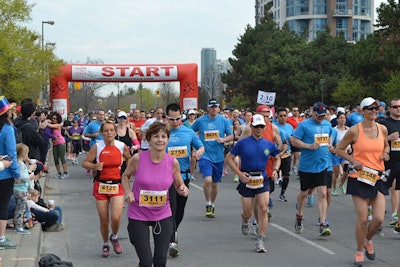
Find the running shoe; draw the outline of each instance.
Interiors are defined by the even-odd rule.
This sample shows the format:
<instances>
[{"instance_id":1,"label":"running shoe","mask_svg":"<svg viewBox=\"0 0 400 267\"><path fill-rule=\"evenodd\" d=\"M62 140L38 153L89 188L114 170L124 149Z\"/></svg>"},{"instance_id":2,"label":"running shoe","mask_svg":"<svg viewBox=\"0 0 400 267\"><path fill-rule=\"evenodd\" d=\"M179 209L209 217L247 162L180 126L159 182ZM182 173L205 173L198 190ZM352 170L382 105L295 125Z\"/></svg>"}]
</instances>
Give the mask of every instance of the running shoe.
<instances>
[{"instance_id":1,"label":"running shoe","mask_svg":"<svg viewBox=\"0 0 400 267\"><path fill-rule=\"evenodd\" d=\"M191 179L190 177L191 181L195 181L196 179L194 175L192 173L191 175Z\"/></svg>"},{"instance_id":2,"label":"running shoe","mask_svg":"<svg viewBox=\"0 0 400 267\"><path fill-rule=\"evenodd\" d=\"M297 234L301 234L302 233L304 229L303 224L303 216L297 215L296 214L295 230L295 231Z\"/></svg>"},{"instance_id":3,"label":"running shoe","mask_svg":"<svg viewBox=\"0 0 400 267\"><path fill-rule=\"evenodd\" d=\"M365 256L370 260L375 260L375 253L372 241L368 241L370 242L366 242L364 245L365 252Z\"/></svg>"},{"instance_id":4,"label":"running shoe","mask_svg":"<svg viewBox=\"0 0 400 267\"><path fill-rule=\"evenodd\" d=\"M354 266L361 267L362 267L362 265L364 262L364 254L361 252L357 251L354 256Z\"/></svg>"},{"instance_id":5,"label":"running shoe","mask_svg":"<svg viewBox=\"0 0 400 267\"><path fill-rule=\"evenodd\" d=\"M257 239L255 243L256 251L259 253L266 253L267 251L267 250L265 246L264 241L261 239Z\"/></svg>"},{"instance_id":6,"label":"running shoe","mask_svg":"<svg viewBox=\"0 0 400 267\"><path fill-rule=\"evenodd\" d=\"M102 253L101 254L103 258L105 258L109 257L109 252L110 254L109 250L110 252L110 247L107 245L103 245L102 249Z\"/></svg>"},{"instance_id":7,"label":"running shoe","mask_svg":"<svg viewBox=\"0 0 400 267\"><path fill-rule=\"evenodd\" d=\"M341 193L341 194L346 195L346 190L347 190L346 186L342 185L340 185L338 186Z\"/></svg>"},{"instance_id":8,"label":"running shoe","mask_svg":"<svg viewBox=\"0 0 400 267\"><path fill-rule=\"evenodd\" d=\"M396 213L392 213L391 220L389 223L389 225L395 225L399 219L398 214Z\"/></svg>"},{"instance_id":9,"label":"running shoe","mask_svg":"<svg viewBox=\"0 0 400 267\"><path fill-rule=\"evenodd\" d=\"M267 211L268 216L268 220L270 223L272 216L272 214L270 210L268 208L268 213Z\"/></svg>"},{"instance_id":10,"label":"running shoe","mask_svg":"<svg viewBox=\"0 0 400 267\"><path fill-rule=\"evenodd\" d=\"M215 216L215 208L212 206L211 205L207 205L206 207L206 211L205 216L209 218L214 218Z\"/></svg>"},{"instance_id":11,"label":"running shoe","mask_svg":"<svg viewBox=\"0 0 400 267\"><path fill-rule=\"evenodd\" d=\"M320 226L319 235L322 236L329 236L331 235L331 231L328 225L324 224L321 224Z\"/></svg>"},{"instance_id":12,"label":"running shoe","mask_svg":"<svg viewBox=\"0 0 400 267\"><path fill-rule=\"evenodd\" d=\"M171 242L169 245L169 256L174 257L175 257L179 256L179 252L178 245L176 242Z\"/></svg>"},{"instance_id":13,"label":"running shoe","mask_svg":"<svg viewBox=\"0 0 400 267\"><path fill-rule=\"evenodd\" d=\"M282 177L280 177L276 180L275 184L281 186L282 184Z\"/></svg>"},{"instance_id":14,"label":"running shoe","mask_svg":"<svg viewBox=\"0 0 400 267\"><path fill-rule=\"evenodd\" d=\"M60 177L60 179L65 179L69 177L69 174L67 173L63 173Z\"/></svg>"},{"instance_id":15,"label":"running shoe","mask_svg":"<svg viewBox=\"0 0 400 267\"><path fill-rule=\"evenodd\" d=\"M398 221L395 225L394 232L396 234L400 235L400 224Z\"/></svg>"},{"instance_id":16,"label":"running shoe","mask_svg":"<svg viewBox=\"0 0 400 267\"><path fill-rule=\"evenodd\" d=\"M279 200L282 202L287 202L287 200L284 194L280 194L279 196Z\"/></svg>"},{"instance_id":17,"label":"running shoe","mask_svg":"<svg viewBox=\"0 0 400 267\"><path fill-rule=\"evenodd\" d=\"M119 242L119 238L112 238L113 235L110 236L110 241L113 247L115 253L117 254L121 254L123 251L123 249Z\"/></svg>"},{"instance_id":18,"label":"running shoe","mask_svg":"<svg viewBox=\"0 0 400 267\"><path fill-rule=\"evenodd\" d=\"M375 234L375 236L379 237L383 237L384 236L383 229L384 228L380 227Z\"/></svg>"},{"instance_id":19,"label":"running shoe","mask_svg":"<svg viewBox=\"0 0 400 267\"><path fill-rule=\"evenodd\" d=\"M24 235L28 235L32 233L28 230L21 228L15 228L15 233L21 234Z\"/></svg>"},{"instance_id":20,"label":"running shoe","mask_svg":"<svg viewBox=\"0 0 400 267\"><path fill-rule=\"evenodd\" d=\"M59 179L61 178L62 174L60 173L58 173L54 175L54 178Z\"/></svg>"},{"instance_id":21,"label":"running shoe","mask_svg":"<svg viewBox=\"0 0 400 267\"><path fill-rule=\"evenodd\" d=\"M215 218L215 207L213 206L211 206L211 217L209 218Z\"/></svg>"},{"instance_id":22,"label":"running shoe","mask_svg":"<svg viewBox=\"0 0 400 267\"><path fill-rule=\"evenodd\" d=\"M336 189L332 189L331 194L333 196L338 196L338 193Z\"/></svg>"},{"instance_id":23,"label":"running shoe","mask_svg":"<svg viewBox=\"0 0 400 267\"><path fill-rule=\"evenodd\" d=\"M5 237L4 241L2 242L0 242L0 249L14 249L18 246L12 242L9 238Z\"/></svg>"},{"instance_id":24,"label":"running shoe","mask_svg":"<svg viewBox=\"0 0 400 267\"><path fill-rule=\"evenodd\" d=\"M243 235L249 235L250 231L249 221L246 222L246 221L242 219L242 221L241 230Z\"/></svg>"},{"instance_id":25,"label":"running shoe","mask_svg":"<svg viewBox=\"0 0 400 267\"><path fill-rule=\"evenodd\" d=\"M325 224L328 226L330 226L330 224L327 220L326 218L325 220ZM320 222L320 218L318 218L317 224L319 227L321 223Z\"/></svg>"},{"instance_id":26,"label":"running shoe","mask_svg":"<svg viewBox=\"0 0 400 267\"><path fill-rule=\"evenodd\" d=\"M234 177L234 182L237 183L239 182L239 177L240 176L236 175Z\"/></svg>"},{"instance_id":27,"label":"running shoe","mask_svg":"<svg viewBox=\"0 0 400 267\"><path fill-rule=\"evenodd\" d=\"M311 207L315 206L316 202L315 200L315 196L313 195L308 195L307 198L307 205Z\"/></svg>"}]
</instances>

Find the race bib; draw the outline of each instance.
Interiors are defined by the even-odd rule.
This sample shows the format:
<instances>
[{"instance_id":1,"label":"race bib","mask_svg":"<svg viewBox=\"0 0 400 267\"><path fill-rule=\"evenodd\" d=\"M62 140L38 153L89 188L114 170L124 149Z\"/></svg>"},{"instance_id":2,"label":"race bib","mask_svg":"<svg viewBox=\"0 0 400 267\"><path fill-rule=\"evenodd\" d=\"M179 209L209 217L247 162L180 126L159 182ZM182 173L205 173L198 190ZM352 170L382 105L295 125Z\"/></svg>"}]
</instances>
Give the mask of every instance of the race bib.
<instances>
[{"instance_id":1,"label":"race bib","mask_svg":"<svg viewBox=\"0 0 400 267\"><path fill-rule=\"evenodd\" d=\"M99 183L98 192L100 194L118 194L119 192L119 184L113 184Z\"/></svg>"},{"instance_id":2,"label":"race bib","mask_svg":"<svg viewBox=\"0 0 400 267\"><path fill-rule=\"evenodd\" d=\"M168 147L168 154L176 158L182 158L187 157L188 153L187 148L186 146L178 146L176 147Z\"/></svg>"},{"instance_id":3,"label":"race bib","mask_svg":"<svg viewBox=\"0 0 400 267\"><path fill-rule=\"evenodd\" d=\"M257 173L259 174L250 174L249 178L249 182L246 185L247 188L251 189L255 189L262 188L263 186L264 178L261 173Z\"/></svg>"},{"instance_id":4,"label":"race bib","mask_svg":"<svg viewBox=\"0 0 400 267\"><path fill-rule=\"evenodd\" d=\"M162 191L141 190L140 190L140 193L139 206L148 207L161 207L166 205L168 190Z\"/></svg>"},{"instance_id":5,"label":"race bib","mask_svg":"<svg viewBox=\"0 0 400 267\"><path fill-rule=\"evenodd\" d=\"M77 134L74 133L71 137L72 140L80 140L80 136L81 135Z\"/></svg>"},{"instance_id":6,"label":"race bib","mask_svg":"<svg viewBox=\"0 0 400 267\"><path fill-rule=\"evenodd\" d=\"M219 139L219 131L217 130L206 130L208 131L204 131L204 137L205 141L215 141L218 137Z\"/></svg>"},{"instance_id":7,"label":"race bib","mask_svg":"<svg viewBox=\"0 0 400 267\"><path fill-rule=\"evenodd\" d=\"M314 134L314 143L316 143L320 145L321 146L328 146L329 142L329 134L325 133L327 134Z\"/></svg>"},{"instance_id":8,"label":"race bib","mask_svg":"<svg viewBox=\"0 0 400 267\"><path fill-rule=\"evenodd\" d=\"M397 139L392 141L391 142L391 151L400 151L400 138Z\"/></svg>"},{"instance_id":9,"label":"race bib","mask_svg":"<svg viewBox=\"0 0 400 267\"><path fill-rule=\"evenodd\" d=\"M376 182L379 178L379 174L378 171L372 169L367 167L363 167L362 170L359 171L359 175L357 179L359 181L368 184L372 186L375 186Z\"/></svg>"}]
</instances>

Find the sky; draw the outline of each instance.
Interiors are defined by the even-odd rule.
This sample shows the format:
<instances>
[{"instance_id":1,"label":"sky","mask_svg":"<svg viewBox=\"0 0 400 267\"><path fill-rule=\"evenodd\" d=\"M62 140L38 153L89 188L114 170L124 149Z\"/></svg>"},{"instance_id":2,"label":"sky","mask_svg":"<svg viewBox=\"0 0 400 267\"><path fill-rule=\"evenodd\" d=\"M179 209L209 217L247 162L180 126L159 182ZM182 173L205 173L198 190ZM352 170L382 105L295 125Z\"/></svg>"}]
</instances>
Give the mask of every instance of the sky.
<instances>
[{"instance_id":1,"label":"sky","mask_svg":"<svg viewBox=\"0 0 400 267\"><path fill-rule=\"evenodd\" d=\"M232 56L232 51L237 43L240 35L244 34L246 25L254 26L255 7L255 0L108 0L28 0L28 3L35 4L32 10L32 20L27 27L41 34L42 28L42 21L55 21L54 25L44 24L44 43L56 43L55 50L57 57L68 63L85 63L88 58L101 60L107 64L164 64L197 63L200 70L200 53L202 48L211 47L216 49L218 59L225 60ZM158 83L151 83L144 86L155 89ZM375 0L375 7L379 6L380 2L387 2ZM138 88L135 83L133 87Z\"/></svg>"}]
</instances>

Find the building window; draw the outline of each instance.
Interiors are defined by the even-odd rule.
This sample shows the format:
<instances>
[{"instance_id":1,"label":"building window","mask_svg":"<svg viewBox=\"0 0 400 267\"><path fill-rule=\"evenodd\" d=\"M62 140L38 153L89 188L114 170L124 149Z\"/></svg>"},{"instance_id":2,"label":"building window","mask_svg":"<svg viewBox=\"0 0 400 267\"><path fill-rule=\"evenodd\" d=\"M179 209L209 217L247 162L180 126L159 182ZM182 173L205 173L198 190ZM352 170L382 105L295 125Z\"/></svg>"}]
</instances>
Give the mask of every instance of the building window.
<instances>
[{"instance_id":1,"label":"building window","mask_svg":"<svg viewBox=\"0 0 400 267\"><path fill-rule=\"evenodd\" d=\"M312 34L312 39L316 39L317 37L317 33L320 32L325 32L326 30L326 26L327 20L325 19L313 19L312 22L313 27Z\"/></svg>"},{"instance_id":2,"label":"building window","mask_svg":"<svg viewBox=\"0 0 400 267\"><path fill-rule=\"evenodd\" d=\"M313 0L313 14L327 14L326 0Z\"/></svg>"},{"instance_id":3,"label":"building window","mask_svg":"<svg viewBox=\"0 0 400 267\"><path fill-rule=\"evenodd\" d=\"M347 41L348 39L348 25L347 27L348 19L346 18L337 18L336 21L336 36L343 36Z\"/></svg>"},{"instance_id":4,"label":"building window","mask_svg":"<svg viewBox=\"0 0 400 267\"><path fill-rule=\"evenodd\" d=\"M309 0L287 0L287 17L294 16L302 15L306 15L309 14Z\"/></svg>"}]
</instances>

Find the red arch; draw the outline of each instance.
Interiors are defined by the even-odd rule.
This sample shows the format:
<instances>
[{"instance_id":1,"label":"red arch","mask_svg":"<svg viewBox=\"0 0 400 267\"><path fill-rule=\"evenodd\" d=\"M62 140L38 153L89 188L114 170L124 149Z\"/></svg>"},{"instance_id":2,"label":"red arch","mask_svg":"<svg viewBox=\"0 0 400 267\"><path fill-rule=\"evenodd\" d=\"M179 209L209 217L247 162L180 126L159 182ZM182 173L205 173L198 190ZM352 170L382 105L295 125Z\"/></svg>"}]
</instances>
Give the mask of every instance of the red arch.
<instances>
[{"instance_id":1,"label":"red arch","mask_svg":"<svg viewBox=\"0 0 400 267\"><path fill-rule=\"evenodd\" d=\"M68 64L61 66L60 72L52 78L50 86L50 99L53 109L65 116L69 110L69 105L68 82L163 82L180 81L180 104L183 110L197 108L198 104L197 64L191 63L189 64L159 64L147 65L125 64Z\"/></svg>"}]
</instances>

